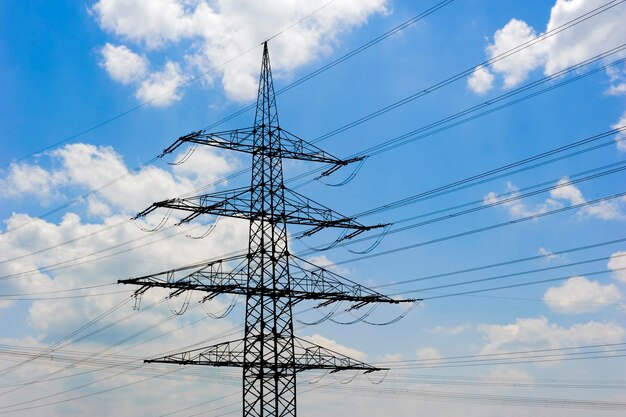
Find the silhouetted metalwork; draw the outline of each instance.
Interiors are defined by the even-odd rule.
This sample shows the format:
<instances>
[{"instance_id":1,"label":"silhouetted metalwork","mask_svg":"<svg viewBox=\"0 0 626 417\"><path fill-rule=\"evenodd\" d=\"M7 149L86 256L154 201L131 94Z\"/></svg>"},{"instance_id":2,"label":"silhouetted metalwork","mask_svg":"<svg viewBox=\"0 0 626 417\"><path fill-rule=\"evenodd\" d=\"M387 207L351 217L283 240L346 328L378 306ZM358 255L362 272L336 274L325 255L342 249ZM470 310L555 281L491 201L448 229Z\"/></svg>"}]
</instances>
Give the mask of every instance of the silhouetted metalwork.
<instances>
[{"instance_id":1,"label":"silhouetted metalwork","mask_svg":"<svg viewBox=\"0 0 626 417\"><path fill-rule=\"evenodd\" d=\"M293 333L292 307L302 300L320 300L320 307L344 301L351 303L350 309L359 309L367 304L413 302L417 300L398 300L390 298L289 253L287 245L287 224L311 226L302 236L308 236L328 227L345 229L341 239L349 239L365 231L386 225L365 226L285 187L283 180L282 158L325 163L332 166L321 175L328 175L341 167L362 159L340 160L279 127L268 49L265 42L258 93L255 122L252 128L213 133L195 132L180 138L162 154L170 153L184 143L213 146L252 154L252 178L250 187L186 198L172 199L156 203L136 216L141 217L159 208L182 210L191 213L181 221L188 222L202 214L219 215L249 220L249 242L247 254L219 260L190 268L182 268L120 281L120 283L139 285L135 293L139 296L151 287L170 288L172 297L191 290L207 292L205 300L221 294L245 295L246 301L245 338L145 361L165 363L243 367L243 416L296 416L296 373L310 369L322 369L334 372L345 370L372 372L380 369L297 337Z\"/></svg>"}]
</instances>

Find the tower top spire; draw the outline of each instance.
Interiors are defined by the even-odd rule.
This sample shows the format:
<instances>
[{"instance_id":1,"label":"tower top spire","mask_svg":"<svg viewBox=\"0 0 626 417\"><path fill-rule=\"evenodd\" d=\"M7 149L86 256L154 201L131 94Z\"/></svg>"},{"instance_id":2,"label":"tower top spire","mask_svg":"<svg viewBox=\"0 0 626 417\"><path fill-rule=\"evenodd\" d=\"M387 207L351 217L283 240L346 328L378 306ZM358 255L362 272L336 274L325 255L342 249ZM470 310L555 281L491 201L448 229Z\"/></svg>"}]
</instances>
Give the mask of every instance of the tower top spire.
<instances>
[{"instance_id":1,"label":"tower top spire","mask_svg":"<svg viewBox=\"0 0 626 417\"><path fill-rule=\"evenodd\" d=\"M278 115L275 98L267 40L263 44L263 53L261 70L260 74L256 110L255 127L268 126L278 127L279 125Z\"/></svg>"}]
</instances>

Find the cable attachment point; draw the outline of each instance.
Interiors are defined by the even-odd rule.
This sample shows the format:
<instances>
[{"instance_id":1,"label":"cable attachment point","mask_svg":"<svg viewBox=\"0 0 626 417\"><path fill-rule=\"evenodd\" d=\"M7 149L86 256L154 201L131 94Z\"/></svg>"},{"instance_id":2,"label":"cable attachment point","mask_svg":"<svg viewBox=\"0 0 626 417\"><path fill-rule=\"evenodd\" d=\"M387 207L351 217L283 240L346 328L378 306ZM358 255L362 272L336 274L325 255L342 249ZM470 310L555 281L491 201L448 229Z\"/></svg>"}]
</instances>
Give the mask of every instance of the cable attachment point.
<instances>
[{"instance_id":1,"label":"cable attachment point","mask_svg":"<svg viewBox=\"0 0 626 417\"><path fill-rule=\"evenodd\" d=\"M347 184L353 180L362 168L368 156L361 156L363 157L356 158L339 163L327 170L322 173L314 179L321 182L325 185L335 187L339 187ZM347 178L340 182L335 184L325 183L321 179L330 175L342 167L347 165L353 162L359 162L358 164L350 174Z\"/></svg>"}]
</instances>

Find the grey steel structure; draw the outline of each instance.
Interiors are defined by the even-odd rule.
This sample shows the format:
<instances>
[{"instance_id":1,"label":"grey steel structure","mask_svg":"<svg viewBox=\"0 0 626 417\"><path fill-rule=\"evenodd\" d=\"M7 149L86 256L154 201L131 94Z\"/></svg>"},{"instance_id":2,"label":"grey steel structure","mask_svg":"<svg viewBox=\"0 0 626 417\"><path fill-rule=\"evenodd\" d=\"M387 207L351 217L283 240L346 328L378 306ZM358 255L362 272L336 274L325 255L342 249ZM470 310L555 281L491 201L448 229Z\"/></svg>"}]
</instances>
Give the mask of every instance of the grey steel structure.
<instances>
[{"instance_id":1,"label":"grey steel structure","mask_svg":"<svg viewBox=\"0 0 626 417\"><path fill-rule=\"evenodd\" d=\"M190 212L183 223L203 214L220 215L249 220L249 244L247 254L207 263L194 269L184 268L118 281L140 286L134 293L139 296L151 287L170 288L175 295L192 290L207 292L206 300L221 294L238 294L246 297L245 338L146 361L165 363L239 367L243 368L243 417L296 416L296 373L310 369L324 369L334 372L345 370L375 371L379 369L294 336L292 310L295 303L304 300L321 300L321 306L343 301L352 302L351 310L372 303L387 303L412 302L416 300L396 300L348 280L330 271L290 254L287 245L287 224L310 226L305 236L329 227L348 229L343 238L348 239L366 231L383 225L365 226L286 188L283 181L282 158L288 158L330 164L326 174L359 159L341 160L285 131L279 124L267 44L264 47L254 127L215 133L200 131L181 137L163 153L170 153L185 142L234 150L252 154L252 177L250 187L186 198L171 199L156 203L136 216L141 216L162 207ZM228 269L226 265L237 265Z\"/></svg>"}]
</instances>

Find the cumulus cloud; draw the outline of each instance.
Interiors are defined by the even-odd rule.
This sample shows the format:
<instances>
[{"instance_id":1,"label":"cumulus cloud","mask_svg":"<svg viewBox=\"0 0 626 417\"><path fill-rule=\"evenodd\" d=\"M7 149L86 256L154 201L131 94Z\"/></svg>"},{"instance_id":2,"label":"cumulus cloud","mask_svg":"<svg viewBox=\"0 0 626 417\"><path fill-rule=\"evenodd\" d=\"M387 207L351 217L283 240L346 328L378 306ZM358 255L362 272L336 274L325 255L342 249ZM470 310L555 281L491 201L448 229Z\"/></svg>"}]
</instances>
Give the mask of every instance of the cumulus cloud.
<instances>
[{"instance_id":1,"label":"cumulus cloud","mask_svg":"<svg viewBox=\"0 0 626 417\"><path fill-rule=\"evenodd\" d=\"M142 81L135 94L136 98L143 102L148 102L155 106L167 106L181 99L182 95L181 89L176 89L185 81L185 77L181 72L180 66L174 62L168 61L165 65L163 71L151 73L148 78Z\"/></svg>"},{"instance_id":2,"label":"cumulus cloud","mask_svg":"<svg viewBox=\"0 0 626 417\"><path fill-rule=\"evenodd\" d=\"M622 269L626 267L626 251L617 251L611 255L611 257L608 263L608 268L613 270L613 276L617 279L621 281L626 283L626 269Z\"/></svg>"},{"instance_id":3,"label":"cumulus cloud","mask_svg":"<svg viewBox=\"0 0 626 417\"><path fill-rule=\"evenodd\" d=\"M570 183L568 178L561 178L557 183L556 187L550 191L550 196L555 199L565 200L571 205L575 205L583 203L586 201L583 197L581 191L575 186Z\"/></svg>"},{"instance_id":4,"label":"cumulus cloud","mask_svg":"<svg viewBox=\"0 0 626 417\"><path fill-rule=\"evenodd\" d=\"M128 167L121 156L113 148L76 142L45 154L53 168L45 168L38 164L13 164L5 177L0 179L5 196L14 198L31 195L46 201L53 196L62 194L68 187L74 190L89 189L96 189L123 176L123 181L119 181L103 189L96 195L91 196L87 201L90 214L98 216L121 211L131 214L143 209L153 202L176 196L207 184L223 176L238 166L236 160L230 159L211 149L204 147L197 149L187 162L176 166L170 171L153 166L149 166L137 172L128 173Z\"/></svg>"},{"instance_id":5,"label":"cumulus cloud","mask_svg":"<svg viewBox=\"0 0 626 417\"><path fill-rule=\"evenodd\" d=\"M502 76L505 88L511 88L523 82L531 71L541 68L546 75L552 74L618 46L626 42L626 28L622 23L626 18L626 8L618 6L598 15L587 21L561 32L492 65L492 72ZM492 58L521 44L530 41L538 36L537 31L526 22L514 18L494 33L492 42L487 45L486 52L488 58ZM544 33L554 29L606 3L602 0L557 0L552 8ZM624 88L617 84L608 90L617 93ZM618 77L611 77L612 82L619 81ZM478 93L484 93L479 89L472 89Z\"/></svg>"},{"instance_id":6,"label":"cumulus cloud","mask_svg":"<svg viewBox=\"0 0 626 417\"><path fill-rule=\"evenodd\" d=\"M5 197L15 197L26 194L36 195L43 202L47 202L50 197L55 193L55 188L65 183L65 178L58 173L48 171L38 165L34 165L21 163L12 163L9 168L9 172L2 178L0 178L0 196Z\"/></svg>"},{"instance_id":7,"label":"cumulus cloud","mask_svg":"<svg viewBox=\"0 0 626 417\"><path fill-rule=\"evenodd\" d=\"M141 365L141 359L181 350L186 346L233 330L234 323L224 320L209 320L198 304L203 295L192 294L188 313L180 317L171 313L183 303L185 295L150 307L154 303L162 301L169 292L156 289L145 292L140 312L133 312L130 296L136 287L115 284L118 279L144 275L241 250L247 244L247 223L233 219L223 219L203 241L191 240L174 228L155 233L145 233L129 220L128 212L156 200L175 195L184 187L195 187L199 176L221 175L233 167L214 153L203 161L215 171L206 168L164 169L155 167L132 174L112 187L103 190L88 203L90 212L98 212L97 219L84 217L82 205L74 206L59 219L39 219L24 213L15 213L4 219L8 232L0 233L0 271L3 300L0 306L4 317L10 317L12 322L0 343L27 347L33 353L37 347L44 349L92 320L101 319L66 341L64 347L16 370L9 377L16 385L63 368L62 349L73 351L67 357L76 357L76 351L97 352L106 349L118 355L103 358L119 362L120 354L138 357L137 366ZM38 195L37 188L48 187L49 196L80 193L83 188L95 188L126 172L127 166L113 148L74 143L46 154L38 160L50 159L52 168L36 165L23 165L4 174L3 183L13 185L12 194L4 199ZM154 405L154 395L165 396L180 389L184 391L185 402L207 394L206 388L172 374L171 378L152 385L133 385L131 396L128 390L112 391L106 398L133 415L155 415L163 412L162 404ZM2 406L70 390L79 382L73 378L57 378L29 389L17 389L3 400ZM94 386L94 390L103 390L138 381L146 377L144 372L161 372L153 367L143 367L143 376L125 367L115 368L107 367L106 373L89 375L85 381L95 381L107 377L115 376ZM92 415L102 408L102 402L91 399L72 402L72 411L46 409L46 415ZM207 311L222 312L230 300L219 297L208 302ZM19 173L37 173L36 185L18 181ZM25 294L34 299L29 301L9 301L6 294ZM220 395L229 390L219 384L208 388L212 394ZM88 371L94 371L101 358L95 356L89 359ZM185 228L207 226L199 219ZM151 186L159 191L146 197L142 197ZM3 360L2 369L16 364ZM80 341L76 339L93 332L92 336ZM125 203L134 208L124 210ZM240 385L239 374L234 379Z\"/></svg>"},{"instance_id":8,"label":"cumulus cloud","mask_svg":"<svg viewBox=\"0 0 626 417\"><path fill-rule=\"evenodd\" d=\"M626 28L622 23L626 18L626 8L618 6L596 16L592 20L576 26L563 32L547 41L545 73L550 74L589 58L626 42ZM551 30L593 9L606 4L604 0L557 0L551 11L550 18L545 31Z\"/></svg>"},{"instance_id":9,"label":"cumulus cloud","mask_svg":"<svg viewBox=\"0 0 626 417\"><path fill-rule=\"evenodd\" d=\"M575 205L587 202L580 189L570 182L569 178L565 177L557 181L554 188L550 190L550 196L540 203L533 206L526 204L520 200L508 200L520 195L517 187L508 181L506 185L507 192L499 195L492 191L485 195L483 199L483 204L488 205L501 204L508 209L510 216L514 218L521 218L540 214L563 207L567 205ZM625 207L626 205L626 198L622 197L611 200L602 201L594 204L581 207L577 212L578 219L595 218L603 220L619 220L626 219Z\"/></svg>"},{"instance_id":10,"label":"cumulus cloud","mask_svg":"<svg viewBox=\"0 0 626 417\"><path fill-rule=\"evenodd\" d=\"M526 79L530 71L534 70L542 64L544 53L540 43L495 63L492 66L494 72L500 74L504 77L504 86L508 88L512 87L520 83ZM537 37L535 30L523 21L515 19L511 19L505 26L495 32L493 43L487 46L487 53L490 58L494 57L510 50L521 44L531 41Z\"/></svg>"},{"instance_id":11,"label":"cumulus cloud","mask_svg":"<svg viewBox=\"0 0 626 417\"><path fill-rule=\"evenodd\" d=\"M543 299L547 306L553 311L565 314L576 314L597 311L609 304L617 303L622 297L618 288L614 284L603 285L596 281L591 281L582 276L576 276L569 279L559 286L549 288L544 294Z\"/></svg>"},{"instance_id":12,"label":"cumulus cloud","mask_svg":"<svg viewBox=\"0 0 626 417\"><path fill-rule=\"evenodd\" d=\"M468 79L468 87L473 91L478 94L484 94L489 91L492 87L495 76L485 67L477 67L472 74Z\"/></svg>"},{"instance_id":13,"label":"cumulus cloud","mask_svg":"<svg viewBox=\"0 0 626 417\"><path fill-rule=\"evenodd\" d=\"M146 58L135 53L127 47L123 45L115 46L107 42L100 50L103 60L100 64L107 72L111 78L123 84L127 84L140 79L147 73L148 63Z\"/></svg>"},{"instance_id":14,"label":"cumulus cloud","mask_svg":"<svg viewBox=\"0 0 626 417\"><path fill-rule=\"evenodd\" d=\"M537 348L558 348L603 343L616 343L622 340L626 331L620 324L590 321L586 323L575 324L570 327L564 327L549 322L546 317L538 318L518 318L515 323L502 325L490 324L482 324L477 327L484 335L486 343L480 352L486 354Z\"/></svg>"},{"instance_id":15,"label":"cumulus cloud","mask_svg":"<svg viewBox=\"0 0 626 417\"><path fill-rule=\"evenodd\" d=\"M171 87L175 79L180 81L210 70L243 53L281 29L285 28L324 5L325 0L305 1L290 1L282 0L268 8L264 3L247 0L212 1L204 0L100 0L90 9L100 27L122 41L133 44L144 53L157 55L166 50L170 61L162 71L148 75L140 84L136 95L139 100L152 97L155 91L163 92L165 88L156 88L165 84ZM328 5L289 30L288 36L278 36L271 41L272 66L278 76L289 76L294 70L331 51L341 34L366 23L370 16L386 12L386 0L346 0ZM245 101L255 98L259 66L259 53L246 54L216 70L215 76L220 77L225 92L231 99ZM168 105L180 99L180 91L174 99L158 101L157 105Z\"/></svg>"}]
</instances>

